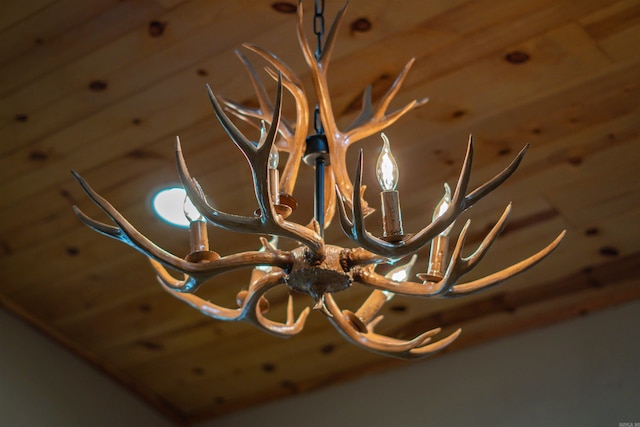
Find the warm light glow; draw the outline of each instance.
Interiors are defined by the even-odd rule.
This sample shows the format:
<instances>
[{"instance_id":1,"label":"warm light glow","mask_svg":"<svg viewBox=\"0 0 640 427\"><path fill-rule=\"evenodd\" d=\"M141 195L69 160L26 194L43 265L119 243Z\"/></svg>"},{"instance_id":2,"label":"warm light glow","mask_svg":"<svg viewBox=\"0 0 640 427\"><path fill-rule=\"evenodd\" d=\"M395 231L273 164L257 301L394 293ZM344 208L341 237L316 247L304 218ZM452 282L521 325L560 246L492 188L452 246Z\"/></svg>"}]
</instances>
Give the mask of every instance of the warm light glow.
<instances>
[{"instance_id":1,"label":"warm light glow","mask_svg":"<svg viewBox=\"0 0 640 427\"><path fill-rule=\"evenodd\" d=\"M383 140L383 147L379 157L378 158L376 166L376 174L380 187L385 191L391 191L396 189L398 183L399 175L398 166L391 152L389 141L385 134L381 132L381 136Z\"/></svg>"},{"instance_id":2,"label":"warm light glow","mask_svg":"<svg viewBox=\"0 0 640 427\"><path fill-rule=\"evenodd\" d=\"M414 254L411 258L410 261L391 270L384 276L388 278L395 281L405 281L407 280L412 269L417 259L417 255Z\"/></svg>"},{"instance_id":3,"label":"warm light glow","mask_svg":"<svg viewBox=\"0 0 640 427\"><path fill-rule=\"evenodd\" d=\"M164 188L157 192L153 198L152 203L153 209L160 218L169 224L180 227L188 227L190 222L186 216L185 203L186 191L180 187ZM195 213L197 211L194 206Z\"/></svg>"}]
</instances>

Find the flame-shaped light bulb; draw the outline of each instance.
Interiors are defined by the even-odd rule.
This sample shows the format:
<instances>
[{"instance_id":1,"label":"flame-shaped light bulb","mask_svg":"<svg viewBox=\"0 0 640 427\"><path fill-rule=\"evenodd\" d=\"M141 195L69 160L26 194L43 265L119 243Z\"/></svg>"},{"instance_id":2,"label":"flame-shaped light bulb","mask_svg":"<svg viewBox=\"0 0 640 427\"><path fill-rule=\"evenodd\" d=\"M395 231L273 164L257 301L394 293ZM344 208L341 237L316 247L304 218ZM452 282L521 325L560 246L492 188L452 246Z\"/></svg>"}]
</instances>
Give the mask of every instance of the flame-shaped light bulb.
<instances>
[{"instance_id":1,"label":"flame-shaped light bulb","mask_svg":"<svg viewBox=\"0 0 640 427\"><path fill-rule=\"evenodd\" d=\"M274 170L278 168L279 160L279 153L277 148L275 144L273 144L269 154L268 165L269 169Z\"/></svg>"},{"instance_id":2,"label":"flame-shaped light bulb","mask_svg":"<svg viewBox=\"0 0 640 427\"><path fill-rule=\"evenodd\" d=\"M444 195L436 206L433 213L432 220L434 221L441 217L449 208L451 204L452 200L452 194L450 186L446 182L444 185ZM440 234L445 236L449 235L454 224L453 221L450 226Z\"/></svg>"},{"instance_id":3,"label":"flame-shaped light bulb","mask_svg":"<svg viewBox=\"0 0 640 427\"><path fill-rule=\"evenodd\" d=\"M198 221L202 221L205 219L202 215L197 209L188 196L185 196L183 206L183 210L185 217L191 222Z\"/></svg>"},{"instance_id":4,"label":"flame-shaped light bulb","mask_svg":"<svg viewBox=\"0 0 640 427\"><path fill-rule=\"evenodd\" d=\"M380 187L385 191L392 191L396 189L399 177L399 173L397 164L391 152L389 140L385 134L381 132L381 137L383 140L383 146L376 164L376 174Z\"/></svg>"}]
</instances>

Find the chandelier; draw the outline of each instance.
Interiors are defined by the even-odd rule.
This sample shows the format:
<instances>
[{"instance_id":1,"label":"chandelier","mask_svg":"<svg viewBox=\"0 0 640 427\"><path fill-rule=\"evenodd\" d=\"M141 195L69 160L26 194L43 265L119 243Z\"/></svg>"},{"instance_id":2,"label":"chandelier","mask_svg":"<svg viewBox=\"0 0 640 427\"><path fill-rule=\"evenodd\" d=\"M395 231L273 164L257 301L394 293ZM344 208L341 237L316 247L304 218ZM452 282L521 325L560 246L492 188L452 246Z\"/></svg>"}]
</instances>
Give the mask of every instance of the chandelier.
<instances>
[{"instance_id":1,"label":"chandelier","mask_svg":"<svg viewBox=\"0 0 640 427\"><path fill-rule=\"evenodd\" d=\"M176 297L212 318L230 321L247 321L272 334L287 337L300 332L311 310L308 306L295 318L291 293L309 294L315 302L314 308L323 313L347 340L370 351L399 358L412 359L432 354L446 347L458 337L460 329L436 341L431 338L440 332L439 328L428 331L410 340L403 340L376 333L375 328L383 318L377 313L395 294L427 298L452 298L473 293L495 285L535 265L557 247L565 232L539 252L509 267L480 279L459 283L460 279L478 264L502 230L511 209L510 203L476 250L467 257L461 255L470 223L467 219L450 251L450 234L457 217L499 186L516 170L526 151L526 146L504 170L489 181L472 191L468 190L473 154L473 141L470 137L458 181L452 190L446 183L443 197L437 205L430 224L416 233L406 233L403 229L397 184L398 168L386 136L382 134L383 146L375 168L381 191L382 236L378 237L365 228L365 217L373 212L363 197L363 155L361 150L353 184L346 167L346 153L349 146L388 127L409 111L423 104L426 100L414 100L402 108L389 112L388 107L402 84L412 64L410 60L377 105L372 105L371 87L365 88L362 111L349 127L339 130L332 108L327 80L327 71L337 32L345 12L346 5L338 12L324 40L324 4L316 0L314 22L318 48L314 53L303 31L303 11L300 1L297 8L297 35L302 52L310 70L317 104L311 112L301 79L274 54L257 46L244 44L245 48L263 58L272 68L265 69L277 83L275 102L271 101L259 76L245 55L237 53L247 70L259 103L258 108L249 108L216 95L207 87L215 115L230 138L245 156L251 171L257 204L254 216L239 216L220 211L210 203L199 183L190 175L177 138L176 153L178 172L188 197L185 203L185 215L189 220L191 251L184 259L163 250L139 232L106 200L94 191L79 174L71 172L89 196L116 225L109 225L90 218L74 205L74 211L81 221L93 230L129 245L147 256L162 287ZM249 286L237 294L237 308L220 306L197 295L198 287L218 275L238 268L253 268ZM286 220L298 204L292 196L301 161L315 167L314 217L307 226ZM209 248L207 223L230 231L260 235L261 249L222 256ZM355 282L373 290L356 312L339 308L332 294L349 289ZM285 322L278 322L265 317L270 307L265 294L280 284L290 289ZM325 243L324 233L337 210L342 231L359 247L345 248ZM258 143L251 142L231 121L224 110L260 128ZM409 272L416 262L416 252L430 243L430 253L425 272L416 275L418 281L409 281ZM296 106L295 123L290 123L281 116L282 98L284 89L293 96ZM299 245L290 251L277 248L279 237L293 240ZM278 168L279 152L288 153L282 175ZM376 273L376 267L384 264L396 267L385 274ZM395 266L396 262L409 257L409 262ZM168 269L183 274L178 280ZM308 136L311 121L315 132Z\"/></svg>"}]
</instances>

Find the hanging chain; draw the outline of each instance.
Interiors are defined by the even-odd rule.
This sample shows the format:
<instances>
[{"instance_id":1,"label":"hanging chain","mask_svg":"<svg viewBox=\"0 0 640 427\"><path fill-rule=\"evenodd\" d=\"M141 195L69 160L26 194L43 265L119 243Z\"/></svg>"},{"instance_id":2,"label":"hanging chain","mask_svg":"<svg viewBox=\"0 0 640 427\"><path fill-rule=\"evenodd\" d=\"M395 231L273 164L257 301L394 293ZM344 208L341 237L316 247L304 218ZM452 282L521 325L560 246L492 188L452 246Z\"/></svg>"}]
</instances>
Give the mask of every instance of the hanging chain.
<instances>
[{"instance_id":1,"label":"hanging chain","mask_svg":"<svg viewBox=\"0 0 640 427\"><path fill-rule=\"evenodd\" d=\"M315 34L317 38L317 48L315 54L316 60L319 60L322 54L322 48L325 24L324 19L324 0L315 0L315 10L313 28ZM317 134L324 134L324 130L320 116L319 107L317 103L314 112L314 129Z\"/></svg>"},{"instance_id":2,"label":"hanging chain","mask_svg":"<svg viewBox=\"0 0 640 427\"><path fill-rule=\"evenodd\" d=\"M315 55L316 59L319 59L322 53L322 45L324 33L324 26L325 28L324 19L324 0L315 0L315 8L314 21L313 28L317 38L317 49Z\"/></svg>"}]
</instances>

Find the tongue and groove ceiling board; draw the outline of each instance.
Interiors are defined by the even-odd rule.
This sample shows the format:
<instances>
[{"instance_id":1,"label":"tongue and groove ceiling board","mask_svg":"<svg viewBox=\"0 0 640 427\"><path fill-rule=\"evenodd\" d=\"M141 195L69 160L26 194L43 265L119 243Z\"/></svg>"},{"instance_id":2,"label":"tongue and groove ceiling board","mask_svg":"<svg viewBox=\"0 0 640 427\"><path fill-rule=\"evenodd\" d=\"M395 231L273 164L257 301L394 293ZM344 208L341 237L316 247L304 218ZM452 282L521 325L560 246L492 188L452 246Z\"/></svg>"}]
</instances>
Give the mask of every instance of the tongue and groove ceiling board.
<instances>
[{"instance_id":1,"label":"tongue and groove ceiling board","mask_svg":"<svg viewBox=\"0 0 640 427\"><path fill-rule=\"evenodd\" d=\"M248 166L215 119L205 92L205 82L224 97L255 105L253 89L234 50L249 41L274 52L299 74L311 92L310 79L296 40L294 4L266 1L130 0L6 0L0 6L0 180L2 187L0 234L0 303L133 391L171 419L187 424L408 363L371 354L345 342L320 312L312 312L303 332L285 341L246 325L208 319L160 289L143 255L86 229L71 212L73 203L98 220L106 220L68 173L76 169L141 231L160 246L183 257L188 251L188 233L164 224L151 213L150 198L155 189L178 182L174 158L174 138L179 134L189 168L219 209L245 215L256 209ZM476 143L471 185L478 185L504 167L526 142L532 144L521 167L508 182L464 215L472 220L469 243L476 245L510 200L514 211L504 234L471 277L491 273L540 249L564 228L569 232L557 251L537 267L485 293L448 301L398 297L384 307L380 331L405 338L441 325L445 333L462 326L462 336L444 352L542 326L640 298L639 171L640 3L632 0L586 0L416 1L352 0L339 34L328 77L338 123L349 123L358 112L363 88L372 83L374 101L381 97L410 57L417 59L394 105L399 106L414 98L429 97L430 101L387 129L400 169L401 202L406 231L416 231L428 223L445 181L453 182L460 168L468 135L473 132ZM247 285L248 271L224 275L202 290L206 298L232 306L237 292ZM379 209L373 169L381 141L373 136L351 148L347 160L353 174L358 148L364 148L368 202ZM258 248L258 238L210 229L211 248L223 255ZM312 169L304 166L295 192L301 206L292 218L305 224L312 215ZM369 293L362 285L337 295L343 307L356 308ZM285 291L269 295L273 319L284 314ZM326 235L331 244L350 245L335 223ZM304 2L309 37L312 33L313 2ZM326 1L326 21L330 21L342 3ZM293 116L293 99L285 97L284 115ZM308 297L295 296L296 310L312 302ZM424 271L427 254L423 249L416 270ZM374 231L381 223L376 213L367 226ZM276 86L265 76L272 98Z\"/></svg>"}]
</instances>

